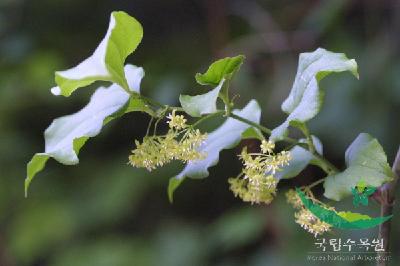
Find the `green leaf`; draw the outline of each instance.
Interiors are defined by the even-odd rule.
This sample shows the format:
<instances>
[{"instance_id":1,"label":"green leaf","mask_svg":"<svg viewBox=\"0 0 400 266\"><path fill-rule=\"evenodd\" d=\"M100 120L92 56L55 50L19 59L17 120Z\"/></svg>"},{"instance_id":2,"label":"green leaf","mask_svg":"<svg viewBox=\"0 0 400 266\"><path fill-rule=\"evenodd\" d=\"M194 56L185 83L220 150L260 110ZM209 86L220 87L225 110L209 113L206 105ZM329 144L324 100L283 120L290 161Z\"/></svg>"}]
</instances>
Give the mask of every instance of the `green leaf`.
<instances>
[{"instance_id":1,"label":"green leaf","mask_svg":"<svg viewBox=\"0 0 400 266\"><path fill-rule=\"evenodd\" d=\"M178 179L174 177L172 178L171 179L170 177L167 191L168 193L168 197L171 204L173 201L173 194L175 190L179 187L182 182L183 182L184 178Z\"/></svg>"},{"instance_id":2,"label":"green leaf","mask_svg":"<svg viewBox=\"0 0 400 266\"><path fill-rule=\"evenodd\" d=\"M222 79L218 86L212 90L204 94L195 96L184 95L180 95L179 100L182 106L186 113L187 113L193 117L200 117L201 115L213 113L217 111L217 105L216 107L218 97L221 89L226 79Z\"/></svg>"},{"instance_id":3,"label":"green leaf","mask_svg":"<svg viewBox=\"0 0 400 266\"><path fill-rule=\"evenodd\" d=\"M51 89L52 93L56 95L70 96L77 88L83 87L100 80L113 82L118 84L124 89L128 91L129 87L124 72L124 62L127 56L134 51L142 40L143 32L142 27L138 21L124 12L120 11L116 11L111 14L108 30L105 36L96 49L93 55L83 61L75 67L67 70L56 72L55 79L58 86ZM133 88L136 90L139 88Z\"/></svg>"},{"instance_id":4,"label":"green leaf","mask_svg":"<svg viewBox=\"0 0 400 266\"><path fill-rule=\"evenodd\" d=\"M131 97L124 107L122 108L117 112L107 117L104 121L104 125L113 120L122 116L127 113L134 112L144 112L154 117L157 115L153 109L142 99L140 98L136 98L131 96Z\"/></svg>"},{"instance_id":5,"label":"green leaf","mask_svg":"<svg viewBox=\"0 0 400 266\"><path fill-rule=\"evenodd\" d=\"M79 163L78 155L79 151L89 137L93 137L99 134L104 124L108 122L107 118L117 112L126 105L131 96L116 83L107 88L103 87L98 88L92 96L89 103L82 109L74 114L55 119L45 132L45 152L35 154L27 166L27 176L25 182L25 194L26 194L33 177L44 168L46 161L51 157L63 164L68 165L73 165ZM140 82L144 75L143 68L130 65L126 65L125 70L130 88L135 88L134 91L139 93Z\"/></svg>"},{"instance_id":6,"label":"green leaf","mask_svg":"<svg viewBox=\"0 0 400 266\"><path fill-rule=\"evenodd\" d=\"M250 127L242 133L242 139L257 139L261 141L265 139L263 135L258 128Z\"/></svg>"},{"instance_id":7,"label":"green leaf","mask_svg":"<svg viewBox=\"0 0 400 266\"><path fill-rule=\"evenodd\" d=\"M195 77L197 82L202 85L209 85L215 87L219 85L223 79L230 81L235 74L240 68L245 58L243 55L232 57L228 57L218 60L211 64L207 71L203 74L197 73Z\"/></svg>"},{"instance_id":8,"label":"green leaf","mask_svg":"<svg viewBox=\"0 0 400 266\"><path fill-rule=\"evenodd\" d=\"M356 187L362 179L368 187L378 187L385 183L390 181L394 176L388 163L386 155L378 141L366 133L361 133L346 150L345 160L348 168L343 172L333 175L327 177L324 183L325 192L323 196L338 201L352 194L351 192L352 188Z\"/></svg>"},{"instance_id":9,"label":"green leaf","mask_svg":"<svg viewBox=\"0 0 400 266\"><path fill-rule=\"evenodd\" d=\"M45 166L48 159L49 159L49 155L45 153L36 153L27 165L27 176L25 180L24 187L25 185L25 197L27 197L28 189L31 182L34 177L38 172L42 171Z\"/></svg>"},{"instance_id":10,"label":"green leaf","mask_svg":"<svg viewBox=\"0 0 400 266\"><path fill-rule=\"evenodd\" d=\"M221 126L209 134L203 145L199 149L199 151L204 152L208 155L205 159L196 161L189 162L181 172L176 176L171 178L169 183L168 192L171 201L175 190L181 183L185 177L194 178L204 178L209 175L208 168L217 164L219 159L219 154L222 150L232 148L240 142L242 134L245 130L249 128L249 125L229 117ZM251 100L242 110L235 110L232 112L255 123L259 123L261 114L260 108L258 104L255 100Z\"/></svg>"},{"instance_id":11,"label":"green leaf","mask_svg":"<svg viewBox=\"0 0 400 266\"><path fill-rule=\"evenodd\" d=\"M301 53L299 59L299 65L293 86L289 95L282 105L282 110L288 114L288 116L284 123L273 130L271 135L271 139L276 140L282 139L287 133L288 127L292 121L305 122L311 119L317 115L322 105L324 93L319 87L319 82L328 75L334 72L340 72L349 71L358 78L357 65L354 59L349 60L343 53L333 53L319 47L316 51L309 53Z\"/></svg>"},{"instance_id":12,"label":"green leaf","mask_svg":"<svg viewBox=\"0 0 400 266\"><path fill-rule=\"evenodd\" d=\"M291 158L288 165L284 166L281 171L277 172L275 176L278 179L286 179L295 177L308 166L308 164L312 163L315 158L313 154L306 149L297 145L290 150ZM323 153L323 149L322 144L318 138L312 135L313 142L317 151L321 156ZM300 139L299 142L306 143L306 139Z\"/></svg>"},{"instance_id":13,"label":"green leaf","mask_svg":"<svg viewBox=\"0 0 400 266\"><path fill-rule=\"evenodd\" d=\"M347 212L340 212L338 213L332 210L325 208L319 204L315 203L311 200L307 198L304 193L300 189L296 189L296 190L304 205L310 212L322 221L327 223L337 228L346 229L365 229L374 227L389 220L393 215L388 216L372 218L366 215L361 214L357 213Z\"/></svg>"}]
</instances>

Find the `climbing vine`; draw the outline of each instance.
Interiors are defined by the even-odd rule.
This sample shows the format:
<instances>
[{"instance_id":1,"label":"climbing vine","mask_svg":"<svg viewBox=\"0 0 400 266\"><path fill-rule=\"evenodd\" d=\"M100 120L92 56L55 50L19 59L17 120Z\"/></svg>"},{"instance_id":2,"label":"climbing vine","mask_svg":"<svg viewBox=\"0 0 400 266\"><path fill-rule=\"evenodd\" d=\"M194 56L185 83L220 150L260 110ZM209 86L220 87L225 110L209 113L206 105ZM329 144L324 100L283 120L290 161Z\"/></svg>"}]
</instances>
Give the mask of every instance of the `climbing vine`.
<instances>
[{"instance_id":1,"label":"climbing vine","mask_svg":"<svg viewBox=\"0 0 400 266\"><path fill-rule=\"evenodd\" d=\"M49 157L65 165L79 164L78 154L88 139L99 134L103 126L129 112L146 112L150 117L147 132L143 139L135 140L134 147L129 156L129 164L135 168L144 168L151 171L174 160L182 161L185 165L181 172L169 179L168 196L172 203L174 192L186 178L204 178L208 176L208 169L218 163L220 151L234 147L243 139L257 139L260 143L258 151L249 151L245 146L238 157L244 167L236 177L227 177L227 184L235 196L252 204L270 204L277 193L277 184L282 180L295 177L310 164L320 168L326 173L324 178L306 186L291 189L286 192L287 202L296 209L295 220L304 229L316 236L335 228L346 229L363 229L376 226L390 219L391 215L373 218L367 215L348 211L339 211L314 196L312 189L323 184L325 198L336 201L353 196L354 206L368 205L368 200L382 185L394 181L396 177L388 164L386 154L377 140L368 134L360 133L345 151L346 169L340 170L323 156L323 146L321 140L310 132L307 123L319 113L324 101L324 92L318 83L327 75L337 72L349 72L358 78L357 64L354 59L348 59L344 54L331 52L321 48L311 52L300 54L297 72L290 94L282 104L282 109L288 116L279 126L272 129L260 124L261 108L255 99L250 101L243 107L237 107L230 91L230 85L245 60L243 55L223 58L212 63L206 71L195 75L198 84L210 88L205 94L179 95L180 106L167 106L141 94L140 83L145 74L142 67L124 63L127 57L134 52L142 40L143 30L139 22L124 12L112 12L107 33L92 55L73 68L55 73L56 86L50 90L54 95L67 97L97 81L109 82L109 87L99 87L93 94L88 104L77 113L55 119L45 131L45 152L36 153L28 164L25 185L26 196L33 177L43 169ZM202 132L198 127L200 123L218 115L226 120L212 132ZM301 139L288 138L288 133L294 127L304 134ZM159 123L168 123L168 132L163 132ZM285 143L280 151L274 145L279 142Z\"/></svg>"}]
</instances>

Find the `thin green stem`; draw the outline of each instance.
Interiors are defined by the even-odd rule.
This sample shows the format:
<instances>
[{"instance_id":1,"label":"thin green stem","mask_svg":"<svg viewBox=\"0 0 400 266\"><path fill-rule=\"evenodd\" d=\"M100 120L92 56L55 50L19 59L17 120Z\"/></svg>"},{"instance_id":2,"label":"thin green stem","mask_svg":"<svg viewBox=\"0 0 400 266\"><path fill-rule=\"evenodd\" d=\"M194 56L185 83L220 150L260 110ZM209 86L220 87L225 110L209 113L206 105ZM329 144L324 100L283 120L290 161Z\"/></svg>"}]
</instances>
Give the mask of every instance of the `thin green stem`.
<instances>
[{"instance_id":1,"label":"thin green stem","mask_svg":"<svg viewBox=\"0 0 400 266\"><path fill-rule=\"evenodd\" d=\"M309 151L318 159L317 165L321 167L326 173L330 175L339 172L339 171L333 164L328 161L322 156L319 154L315 147L314 142L311 135L306 123L302 123L300 127L299 128L303 133L306 138L308 146Z\"/></svg>"},{"instance_id":2,"label":"thin green stem","mask_svg":"<svg viewBox=\"0 0 400 266\"><path fill-rule=\"evenodd\" d=\"M316 154L318 153L315 147L312 137L306 124L304 123L301 124L303 125L299 127L301 131L302 131L306 138L309 150L312 154Z\"/></svg>"},{"instance_id":3,"label":"thin green stem","mask_svg":"<svg viewBox=\"0 0 400 266\"><path fill-rule=\"evenodd\" d=\"M247 119L233 113L232 113L228 116L230 117L242 122L243 122L256 128L257 128L266 134L270 135L271 134L271 130L250 120Z\"/></svg>"},{"instance_id":4,"label":"thin green stem","mask_svg":"<svg viewBox=\"0 0 400 266\"><path fill-rule=\"evenodd\" d=\"M318 153L314 153L316 154L313 154L317 161L321 163L320 165L326 173L330 175L333 174L340 172L340 171L337 167L327 160L322 156Z\"/></svg>"},{"instance_id":5,"label":"thin green stem","mask_svg":"<svg viewBox=\"0 0 400 266\"><path fill-rule=\"evenodd\" d=\"M154 118L152 115L148 125L146 133L146 135L147 137L150 131L151 126L154 119Z\"/></svg>"},{"instance_id":6,"label":"thin green stem","mask_svg":"<svg viewBox=\"0 0 400 266\"><path fill-rule=\"evenodd\" d=\"M315 164L318 166L323 170L329 175L339 172L339 170L331 163L326 159L316 152L314 154L315 159L317 163ZM242 122L243 122L256 128L260 130L266 134L270 135L272 131L269 129L265 127L247 119L233 113L232 114L231 112L230 117ZM297 145L299 145L299 142L295 139L288 137L284 137L282 140L289 143Z\"/></svg>"},{"instance_id":7,"label":"thin green stem","mask_svg":"<svg viewBox=\"0 0 400 266\"><path fill-rule=\"evenodd\" d=\"M202 117L193 124L191 126L194 128L203 122L213 117L215 117L221 115L225 113L224 111L217 111L217 112L206 115Z\"/></svg>"},{"instance_id":8,"label":"thin green stem","mask_svg":"<svg viewBox=\"0 0 400 266\"><path fill-rule=\"evenodd\" d=\"M204 121L212 117L223 114L227 116L237 120L245 123L258 129L267 135L271 135L272 130L268 128L258 124L252 121L235 114L231 112L231 107L229 103L225 111L220 110L215 113L205 116L200 119L194 124L192 125L193 127L197 126ZM311 135L309 133L307 128L305 133L306 133L310 150L314 155L316 160L316 164L329 175L333 174L339 171L335 166L326 159L316 152L315 147L312 141ZM172 107L165 105L145 96L138 94L134 92L129 92L131 95L131 97L137 97L141 98L150 104L156 107L164 108L164 112L175 109L175 110L184 112L184 109L180 107ZM282 140L289 143L293 145L301 145L298 140L288 137L284 137ZM158 120L155 125L156 127Z\"/></svg>"},{"instance_id":9,"label":"thin green stem","mask_svg":"<svg viewBox=\"0 0 400 266\"><path fill-rule=\"evenodd\" d=\"M158 116L158 118L155 123L154 126L153 136L154 135L156 135L157 127L159 122L163 119L166 112L167 112L169 108L170 107L166 105L165 107L164 105L164 108Z\"/></svg>"},{"instance_id":10,"label":"thin green stem","mask_svg":"<svg viewBox=\"0 0 400 266\"><path fill-rule=\"evenodd\" d=\"M242 117L233 113L232 112L229 116L239 121L243 122L256 128L268 135L271 135L272 131L272 130L256 123L252 121ZM298 142L297 140L289 137L285 137L281 140L288 142L288 143L297 144Z\"/></svg>"},{"instance_id":11,"label":"thin green stem","mask_svg":"<svg viewBox=\"0 0 400 266\"><path fill-rule=\"evenodd\" d=\"M167 110L175 110L183 112L186 111L181 107L177 107L165 105L157 101L145 96L129 90L128 92L132 98L140 98L145 101L149 104L155 107L160 108L167 108Z\"/></svg>"}]
</instances>

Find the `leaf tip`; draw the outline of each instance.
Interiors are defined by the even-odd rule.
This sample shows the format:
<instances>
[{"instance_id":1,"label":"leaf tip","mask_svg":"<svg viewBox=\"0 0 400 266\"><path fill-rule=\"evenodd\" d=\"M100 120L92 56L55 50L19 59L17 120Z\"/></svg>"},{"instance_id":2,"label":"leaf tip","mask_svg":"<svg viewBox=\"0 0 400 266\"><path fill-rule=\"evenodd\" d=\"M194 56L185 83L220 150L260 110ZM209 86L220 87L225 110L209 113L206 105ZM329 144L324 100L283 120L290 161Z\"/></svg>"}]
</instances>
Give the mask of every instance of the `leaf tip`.
<instances>
[{"instance_id":1,"label":"leaf tip","mask_svg":"<svg viewBox=\"0 0 400 266\"><path fill-rule=\"evenodd\" d=\"M358 65L355 59L351 59L350 61L349 59L349 63L353 66L351 68L351 72L359 81L360 76L359 78Z\"/></svg>"},{"instance_id":2,"label":"leaf tip","mask_svg":"<svg viewBox=\"0 0 400 266\"><path fill-rule=\"evenodd\" d=\"M175 191L180 185L183 182L184 178L173 177L169 179L168 190L168 198L170 203L172 204L173 202L173 195Z\"/></svg>"},{"instance_id":3,"label":"leaf tip","mask_svg":"<svg viewBox=\"0 0 400 266\"><path fill-rule=\"evenodd\" d=\"M26 198L28 197L28 193L29 187L31 180L27 177L24 182L24 197Z\"/></svg>"}]
</instances>

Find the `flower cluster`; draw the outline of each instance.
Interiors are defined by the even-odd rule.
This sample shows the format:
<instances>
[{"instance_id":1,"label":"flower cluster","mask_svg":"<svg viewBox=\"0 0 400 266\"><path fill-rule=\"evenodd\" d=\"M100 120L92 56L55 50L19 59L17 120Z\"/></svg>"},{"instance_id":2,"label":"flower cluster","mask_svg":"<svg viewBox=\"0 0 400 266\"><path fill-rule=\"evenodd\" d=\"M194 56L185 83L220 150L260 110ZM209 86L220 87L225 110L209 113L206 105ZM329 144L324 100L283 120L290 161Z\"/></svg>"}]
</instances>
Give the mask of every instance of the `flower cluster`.
<instances>
[{"instance_id":1,"label":"flower cluster","mask_svg":"<svg viewBox=\"0 0 400 266\"><path fill-rule=\"evenodd\" d=\"M309 210L302 208L302 209L295 213L295 221L303 228L312 234L316 237L319 235L324 233L330 230L331 226L331 225L327 223L322 221L313 215Z\"/></svg>"},{"instance_id":2,"label":"flower cluster","mask_svg":"<svg viewBox=\"0 0 400 266\"><path fill-rule=\"evenodd\" d=\"M327 223L322 221L314 215L307 209L303 205L301 200L295 190L291 189L286 193L287 202L293 206L294 208L298 210L295 214L295 222L299 224L303 228L312 234L316 237L328 231L331 229L331 225ZM316 200L313 197L312 200Z\"/></svg>"},{"instance_id":3,"label":"flower cluster","mask_svg":"<svg viewBox=\"0 0 400 266\"><path fill-rule=\"evenodd\" d=\"M299 209L303 207L303 204L301 199L298 195L296 191L293 189L289 189L285 194L287 202L288 203L294 208L297 209Z\"/></svg>"},{"instance_id":4,"label":"flower cluster","mask_svg":"<svg viewBox=\"0 0 400 266\"><path fill-rule=\"evenodd\" d=\"M194 129L186 124L186 120L183 115L176 115L174 109L173 112L167 116L168 119L169 129L166 135L160 136L145 136L141 144L139 141L135 140L136 149L134 149L129 157L129 162L133 167L145 168L149 171L168 163L173 160L178 160L185 162L203 159L206 155L203 153L198 151L198 149L205 140L207 136L206 134L202 134L198 129Z\"/></svg>"},{"instance_id":5,"label":"flower cluster","mask_svg":"<svg viewBox=\"0 0 400 266\"><path fill-rule=\"evenodd\" d=\"M278 181L273 175L284 166L288 164L291 158L289 151L283 151L276 154L273 151L275 147L274 142L263 140L260 146L261 150L261 153L248 153L246 147L242 151L239 157L242 161L244 165L241 173L238 177L229 179L230 189L233 191L234 195L246 202L257 203L264 203L269 204L273 199L276 193L276 189Z\"/></svg>"}]
</instances>

